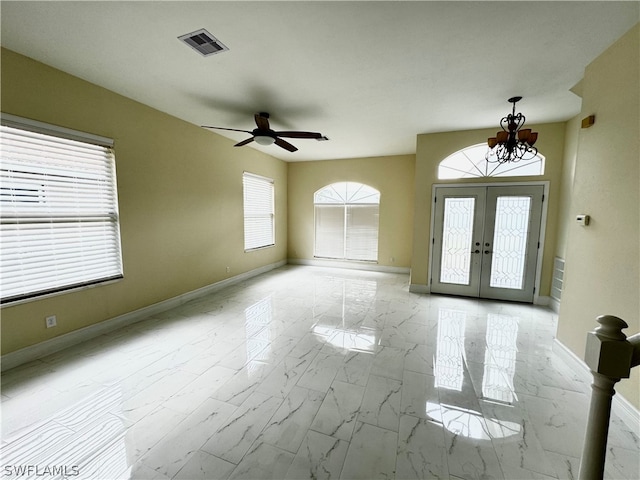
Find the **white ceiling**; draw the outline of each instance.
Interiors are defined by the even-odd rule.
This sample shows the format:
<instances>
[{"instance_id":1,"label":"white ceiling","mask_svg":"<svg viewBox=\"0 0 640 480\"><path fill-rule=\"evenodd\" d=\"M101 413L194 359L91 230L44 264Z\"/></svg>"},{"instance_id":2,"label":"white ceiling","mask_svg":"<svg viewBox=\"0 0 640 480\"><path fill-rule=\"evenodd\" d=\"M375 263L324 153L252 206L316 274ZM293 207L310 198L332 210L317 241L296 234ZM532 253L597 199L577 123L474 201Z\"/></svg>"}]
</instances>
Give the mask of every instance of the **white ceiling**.
<instances>
[{"instance_id":1,"label":"white ceiling","mask_svg":"<svg viewBox=\"0 0 640 480\"><path fill-rule=\"evenodd\" d=\"M524 96L518 107L530 123L564 121L580 112L580 99L568 90L581 79L586 66L640 19L639 1L442 2L314 1L255 2L235 1L157 2L137 1L73 2L51 1L1 1L1 45L192 123L253 130L253 112L269 111L272 129L319 131L330 138L330 142L291 139L300 150L292 154L276 146L251 146L288 161L361 157L415 153L416 134L498 126L499 119L510 111L509 96ZM228 47L230 51L204 58L176 38L202 28L209 31ZM219 132L237 141L247 138L245 133Z\"/></svg>"}]
</instances>

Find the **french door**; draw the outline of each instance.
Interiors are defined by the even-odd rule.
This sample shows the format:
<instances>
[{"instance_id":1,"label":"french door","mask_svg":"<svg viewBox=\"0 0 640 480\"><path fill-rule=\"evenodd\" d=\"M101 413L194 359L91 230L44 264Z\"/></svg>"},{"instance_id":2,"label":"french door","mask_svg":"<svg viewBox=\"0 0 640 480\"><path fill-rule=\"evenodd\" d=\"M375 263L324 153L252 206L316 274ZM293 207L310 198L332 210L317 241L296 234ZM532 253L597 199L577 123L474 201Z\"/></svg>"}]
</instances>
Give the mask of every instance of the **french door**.
<instances>
[{"instance_id":1,"label":"french door","mask_svg":"<svg viewBox=\"0 0 640 480\"><path fill-rule=\"evenodd\" d=\"M433 250L431 276L431 292L533 303L544 187L540 185L516 186L436 187L434 218Z\"/></svg>"}]
</instances>

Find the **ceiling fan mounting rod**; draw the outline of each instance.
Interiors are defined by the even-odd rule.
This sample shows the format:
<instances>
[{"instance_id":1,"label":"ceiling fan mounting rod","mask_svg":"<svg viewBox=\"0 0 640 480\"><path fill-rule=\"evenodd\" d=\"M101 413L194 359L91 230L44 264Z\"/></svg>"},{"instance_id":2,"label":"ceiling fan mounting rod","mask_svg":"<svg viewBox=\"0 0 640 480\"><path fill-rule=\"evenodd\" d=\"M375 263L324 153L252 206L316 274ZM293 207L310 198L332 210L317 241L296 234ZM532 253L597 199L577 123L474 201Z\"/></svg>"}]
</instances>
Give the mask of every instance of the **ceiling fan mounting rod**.
<instances>
[{"instance_id":1,"label":"ceiling fan mounting rod","mask_svg":"<svg viewBox=\"0 0 640 480\"><path fill-rule=\"evenodd\" d=\"M257 128L250 133L255 136L269 136L276 137L277 133L270 129L267 130L263 129Z\"/></svg>"}]
</instances>

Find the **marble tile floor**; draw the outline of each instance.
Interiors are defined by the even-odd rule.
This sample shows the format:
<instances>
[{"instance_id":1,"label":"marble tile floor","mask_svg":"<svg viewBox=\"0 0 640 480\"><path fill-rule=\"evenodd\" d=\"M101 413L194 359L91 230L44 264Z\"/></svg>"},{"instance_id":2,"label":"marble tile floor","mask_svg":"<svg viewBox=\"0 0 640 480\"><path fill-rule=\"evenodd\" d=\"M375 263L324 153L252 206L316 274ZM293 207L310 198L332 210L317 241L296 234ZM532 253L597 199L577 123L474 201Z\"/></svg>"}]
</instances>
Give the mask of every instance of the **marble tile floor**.
<instances>
[{"instance_id":1,"label":"marble tile floor","mask_svg":"<svg viewBox=\"0 0 640 480\"><path fill-rule=\"evenodd\" d=\"M574 479L577 475L589 400L589 385L551 350L558 319L549 309L527 305L408 293L408 275L288 265L74 347L8 371L2 375L2 478L154 479ZM611 421L605 478L612 479L639 479L639 436L614 416Z\"/></svg>"}]
</instances>

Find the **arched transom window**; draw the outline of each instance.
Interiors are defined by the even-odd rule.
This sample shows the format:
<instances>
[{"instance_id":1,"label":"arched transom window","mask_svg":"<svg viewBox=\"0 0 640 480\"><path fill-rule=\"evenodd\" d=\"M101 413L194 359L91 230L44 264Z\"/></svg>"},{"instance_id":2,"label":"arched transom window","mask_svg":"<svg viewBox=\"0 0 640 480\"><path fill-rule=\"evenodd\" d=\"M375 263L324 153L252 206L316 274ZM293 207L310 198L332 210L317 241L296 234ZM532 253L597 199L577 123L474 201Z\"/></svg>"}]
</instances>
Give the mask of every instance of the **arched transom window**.
<instances>
[{"instance_id":1,"label":"arched transom window","mask_svg":"<svg viewBox=\"0 0 640 480\"><path fill-rule=\"evenodd\" d=\"M353 182L340 182L325 186L314 193L315 228L314 257L366 261L377 261L380 192L370 186Z\"/></svg>"},{"instance_id":2,"label":"arched transom window","mask_svg":"<svg viewBox=\"0 0 640 480\"><path fill-rule=\"evenodd\" d=\"M534 176L544 175L544 168L545 158L539 153L530 160L522 160L518 162L501 164L497 163L487 162L485 158L488 147L484 143L465 148L454 153L445 158L439 165L438 172L438 179L452 179L482 177Z\"/></svg>"}]
</instances>

